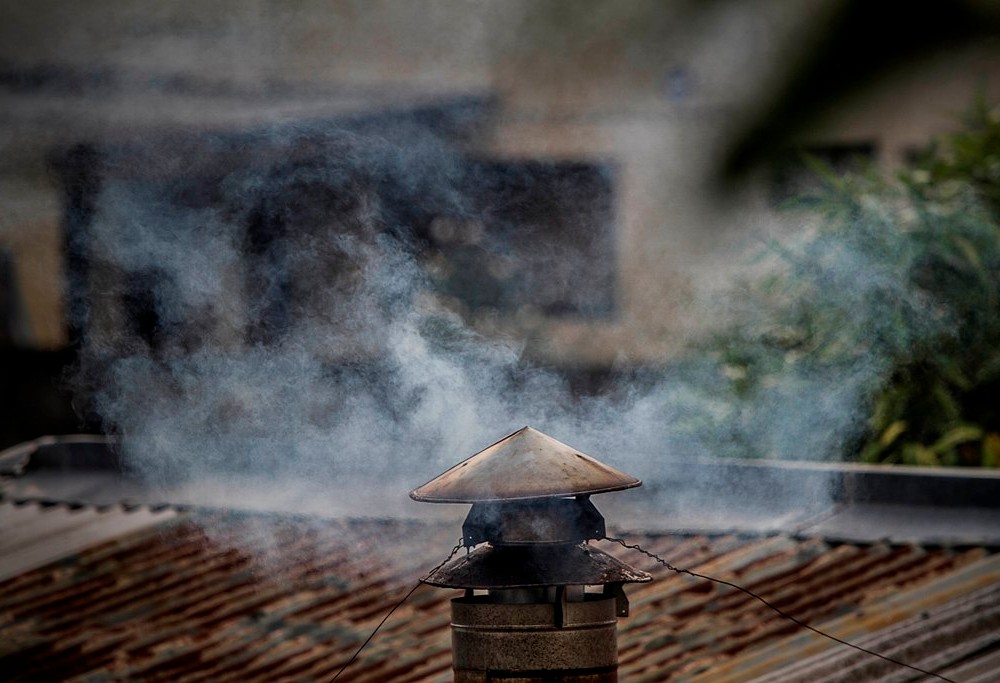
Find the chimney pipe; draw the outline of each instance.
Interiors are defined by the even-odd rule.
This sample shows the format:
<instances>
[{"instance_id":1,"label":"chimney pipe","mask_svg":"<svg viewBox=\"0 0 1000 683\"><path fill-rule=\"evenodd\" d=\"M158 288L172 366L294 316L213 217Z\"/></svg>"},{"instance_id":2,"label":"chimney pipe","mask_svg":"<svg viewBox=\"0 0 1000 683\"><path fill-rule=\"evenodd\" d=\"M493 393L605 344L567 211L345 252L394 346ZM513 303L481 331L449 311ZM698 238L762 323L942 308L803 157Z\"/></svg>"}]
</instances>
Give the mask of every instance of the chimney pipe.
<instances>
[{"instance_id":1,"label":"chimney pipe","mask_svg":"<svg viewBox=\"0 0 1000 683\"><path fill-rule=\"evenodd\" d=\"M588 545L588 541L605 537L605 520L590 501L590 495L636 487L642 483L527 426L455 466L409 494L415 501L473 504L463 527L463 543L470 552L451 561L425 580L429 585L466 590L464 596L452 600L453 665L456 683L545 681L555 683L608 683L617 681L617 617L628 616L628 604L622 586L626 583L649 581L651 577Z\"/></svg>"}]
</instances>

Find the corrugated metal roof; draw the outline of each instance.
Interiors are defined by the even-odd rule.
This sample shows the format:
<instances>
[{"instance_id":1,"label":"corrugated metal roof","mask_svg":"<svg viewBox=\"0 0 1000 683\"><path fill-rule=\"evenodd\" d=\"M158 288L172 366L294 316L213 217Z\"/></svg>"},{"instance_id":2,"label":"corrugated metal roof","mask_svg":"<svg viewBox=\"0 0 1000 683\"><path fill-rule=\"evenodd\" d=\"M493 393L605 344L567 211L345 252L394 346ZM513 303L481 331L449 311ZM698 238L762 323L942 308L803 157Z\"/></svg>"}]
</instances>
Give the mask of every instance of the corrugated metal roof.
<instances>
[{"instance_id":1,"label":"corrugated metal roof","mask_svg":"<svg viewBox=\"0 0 1000 683\"><path fill-rule=\"evenodd\" d=\"M844 616L827 626L842 637L849 638L866 648L947 676L963 683L1000 680L1000 584L994 581L990 584L927 610L910 595L905 603L889 600L874 614L861 613ZM755 683L843 683L864 679L907 681L922 678L919 674L846 648L831 648L822 653L806 657L800 655L806 648L796 648L795 638L771 645L765 653L755 654L756 671L775 669L755 679ZM750 667L748 661L737 661L726 667L717 669L706 681L719 682L745 680ZM902 613L911 616L884 628L889 612L896 618ZM972 579L983 567L976 567L974 572L960 572L965 579ZM800 653L793 661L787 653L796 651ZM930 589L928 594L941 595L940 589Z\"/></svg>"},{"instance_id":2,"label":"corrugated metal roof","mask_svg":"<svg viewBox=\"0 0 1000 683\"><path fill-rule=\"evenodd\" d=\"M103 507L49 503L16 504L0 500L0 581L15 576L33 568L44 565L86 547L172 518L175 513L172 509L153 510L147 506L129 506L115 505Z\"/></svg>"},{"instance_id":3,"label":"corrugated metal roof","mask_svg":"<svg viewBox=\"0 0 1000 683\"><path fill-rule=\"evenodd\" d=\"M329 680L387 611L423 573L442 560L459 536L453 525L394 521L335 521L275 515L189 512L158 527L118 537L0 583L0 668L10 680L135 680L168 681ZM994 599L977 593L1000 585L1000 560L987 549L877 544L833 544L817 538L642 534L629 537L680 566L741 583L816 626L880 644L895 626L905 636L919 628L909 621L927 612L937 629L958 628L964 617L958 602ZM731 589L673 574L618 546L601 542L598 547L655 574L653 583L630 587L631 616L620 621L620 676L622 681L743 680L817 657L801 681L825 667L835 672L843 667L835 657L853 657L853 652L801 631L759 603ZM448 600L457 592L423 586L398 610L344 678L351 681L451 681ZM988 664L1000 640L997 628L983 627L976 637L982 658L966 653L966 666ZM930 640L926 656L947 659L952 640ZM868 663L860 668L854 681L874 680Z\"/></svg>"}]
</instances>

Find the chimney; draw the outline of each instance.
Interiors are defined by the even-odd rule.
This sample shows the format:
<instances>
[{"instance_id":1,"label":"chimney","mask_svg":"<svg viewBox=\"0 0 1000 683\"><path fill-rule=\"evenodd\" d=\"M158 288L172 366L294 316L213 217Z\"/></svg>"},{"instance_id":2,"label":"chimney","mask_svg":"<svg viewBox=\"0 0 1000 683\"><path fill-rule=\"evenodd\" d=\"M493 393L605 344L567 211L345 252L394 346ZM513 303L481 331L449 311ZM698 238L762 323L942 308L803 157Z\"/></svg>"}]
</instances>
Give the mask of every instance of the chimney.
<instances>
[{"instance_id":1,"label":"chimney","mask_svg":"<svg viewBox=\"0 0 1000 683\"><path fill-rule=\"evenodd\" d=\"M626 583L649 581L651 577L588 545L587 541L605 537L605 521L590 499L590 495L641 486L641 481L618 471L530 427L525 427L455 466L409 494L415 501L473 504L463 526L463 545L471 551L448 562L424 581L435 586L465 589L464 596L452 600L453 665L456 683L539 681L558 683L608 683L618 681L616 618L628 615L628 603L622 587Z\"/></svg>"}]
</instances>

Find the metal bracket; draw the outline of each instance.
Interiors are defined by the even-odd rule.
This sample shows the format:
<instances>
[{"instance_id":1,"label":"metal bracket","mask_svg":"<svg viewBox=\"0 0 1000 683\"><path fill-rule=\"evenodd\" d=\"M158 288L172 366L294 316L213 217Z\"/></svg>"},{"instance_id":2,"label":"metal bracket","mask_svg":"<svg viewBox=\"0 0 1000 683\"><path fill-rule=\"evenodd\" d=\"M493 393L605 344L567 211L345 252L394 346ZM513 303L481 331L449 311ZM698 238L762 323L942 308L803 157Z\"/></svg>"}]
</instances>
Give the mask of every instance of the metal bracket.
<instances>
[{"instance_id":1,"label":"metal bracket","mask_svg":"<svg viewBox=\"0 0 1000 683\"><path fill-rule=\"evenodd\" d=\"M616 599L616 617L625 617L629 616L630 607L628 599L624 591L622 582L621 583L608 584L604 590Z\"/></svg>"},{"instance_id":2,"label":"metal bracket","mask_svg":"<svg viewBox=\"0 0 1000 683\"><path fill-rule=\"evenodd\" d=\"M565 625L566 586L562 585L558 585L556 591L556 598L554 608L554 616L555 626L562 629Z\"/></svg>"}]
</instances>

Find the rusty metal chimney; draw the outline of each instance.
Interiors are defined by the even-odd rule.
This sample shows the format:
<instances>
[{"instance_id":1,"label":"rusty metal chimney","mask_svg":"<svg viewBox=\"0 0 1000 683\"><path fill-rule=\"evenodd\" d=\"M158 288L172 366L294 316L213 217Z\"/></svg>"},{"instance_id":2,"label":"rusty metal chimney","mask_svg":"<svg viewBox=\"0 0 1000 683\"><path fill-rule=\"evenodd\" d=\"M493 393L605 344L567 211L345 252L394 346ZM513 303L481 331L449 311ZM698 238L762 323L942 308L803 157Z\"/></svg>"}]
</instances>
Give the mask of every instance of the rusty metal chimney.
<instances>
[{"instance_id":1,"label":"rusty metal chimney","mask_svg":"<svg viewBox=\"0 0 1000 683\"><path fill-rule=\"evenodd\" d=\"M448 562L425 581L434 586L465 589L465 596L452 600L453 665L456 683L515 682L540 681L556 683L608 683L618 681L616 618L629 614L623 583L650 581L651 577L588 545L587 541L605 537L605 520L591 502L590 495L640 486L642 481L618 471L530 427L523 428L455 466L409 494L415 501L473 504L463 526L463 543L471 552Z\"/></svg>"}]
</instances>

